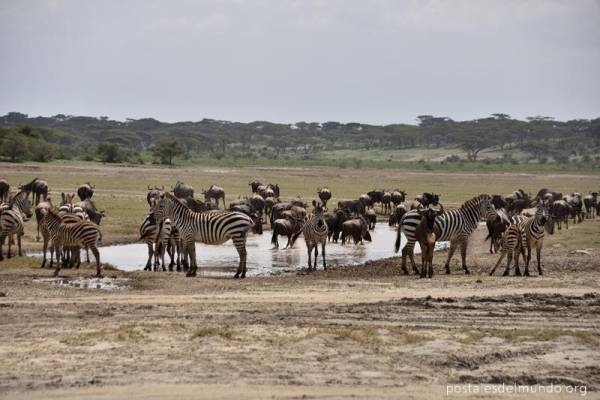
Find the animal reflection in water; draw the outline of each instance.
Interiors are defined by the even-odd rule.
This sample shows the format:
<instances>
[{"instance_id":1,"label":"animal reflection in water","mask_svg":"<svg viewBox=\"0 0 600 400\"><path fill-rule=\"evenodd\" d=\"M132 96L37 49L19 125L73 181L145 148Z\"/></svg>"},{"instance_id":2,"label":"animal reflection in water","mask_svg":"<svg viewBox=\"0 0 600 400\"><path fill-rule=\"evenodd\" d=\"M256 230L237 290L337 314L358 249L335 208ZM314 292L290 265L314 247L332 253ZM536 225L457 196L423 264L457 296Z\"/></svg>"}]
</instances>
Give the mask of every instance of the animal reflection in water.
<instances>
[{"instance_id":1,"label":"animal reflection in water","mask_svg":"<svg viewBox=\"0 0 600 400\"><path fill-rule=\"evenodd\" d=\"M248 275L253 276L275 274L303 269L308 265L306 246L301 235L292 249L272 250L271 235L248 235L246 247L248 252L247 264ZM328 243L327 248L327 264L332 267L346 265L360 264L366 261L394 257L393 245L396 235L396 228L390 228L387 223L378 223L375 230L370 231L373 241L362 245ZM213 246L197 243L198 274L205 276L228 276L237 269L239 257L231 241L223 245ZM142 270L146 262L146 245L141 243L127 245L111 246L100 248L102 261L127 271ZM446 244L443 242L437 245L442 247Z\"/></svg>"}]
</instances>

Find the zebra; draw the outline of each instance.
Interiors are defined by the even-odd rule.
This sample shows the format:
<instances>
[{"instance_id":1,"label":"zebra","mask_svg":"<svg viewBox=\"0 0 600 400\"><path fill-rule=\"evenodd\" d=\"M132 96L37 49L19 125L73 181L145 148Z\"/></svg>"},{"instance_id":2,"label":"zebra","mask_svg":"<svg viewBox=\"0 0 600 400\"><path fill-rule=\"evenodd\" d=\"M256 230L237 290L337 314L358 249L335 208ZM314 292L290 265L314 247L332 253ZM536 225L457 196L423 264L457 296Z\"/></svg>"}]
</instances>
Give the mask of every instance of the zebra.
<instances>
[{"instance_id":1,"label":"zebra","mask_svg":"<svg viewBox=\"0 0 600 400\"><path fill-rule=\"evenodd\" d=\"M98 244L101 239L101 233L98 225L87 221L80 221L70 224L65 223L58 213L51 209L45 214L44 220L50 239L56 251L57 265L53 275L57 277L61 266L61 254L64 247L88 247L92 252L96 260L96 277L102 277ZM77 269L79 266L80 260L78 260Z\"/></svg>"},{"instance_id":2,"label":"zebra","mask_svg":"<svg viewBox=\"0 0 600 400\"><path fill-rule=\"evenodd\" d=\"M36 209L36 216L39 217L39 227L43 240L43 259L40 268L44 268L47 260L46 255L48 249L48 245L51 239L49 230L48 229L47 221L45 217L49 209L53 209L54 207L46 208ZM74 246L63 249L62 256L64 264L69 267L72 267L76 261L79 262L80 252L79 246ZM59 211L58 214L65 224L72 224L80 222L86 219L80 215L68 212ZM55 250L58 251L53 244L50 247L50 268L52 268L54 255ZM89 256L89 249L86 247L87 263L90 263ZM75 255L76 259L72 258L71 255Z\"/></svg>"},{"instance_id":3,"label":"zebra","mask_svg":"<svg viewBox=\"0 0 600 400\"><path fill-rule=\"evenodd\" d=\"M328 237L328 228L324 216L323 205L313 200L312 204L314 208L313 214L304 224L301 229L301 232L304 236L308 254L308 270L316 271L318 254L318 246L321 245L324 270L327 270L325 249ZM313 248L315 253L314 260L314 264L311 265L311 255ZM299 234L299 232L294 239L295 240Z\"/></svg>"},{"instance_id":4,"label":"zebra","mask_svg":"<svg viewBox=\"0 0 600 400\"><path fill-rule=\"evenodd\" d=\"M446 273L450 275L450 262L459 243L461 247L462 266L466 275L470 273L466 264L466 257L469 237L476 230L479 220L488 213L491 208L490 196L486 194L482 194L465 202L460 208L444 212L436 217L435 222L435 232L438 241L451 241L450 248L445 265ZM415 274L419 273L414 261L414 247L416 240L415 231L421 220L421 216L417 210L411 210L404 215L399 223L395 245L395 252L399 252L401 239L401 234L403 231L408 241L402 251L402 269L405 274L409 274L406 268L406 255L410 257L411 263Z\"/></svg>"},{"instance_id":5,"label":"zebra","mask_svg":"<svg viewBox=\"0 0 600 400\"><path fill-rule=\"evenodd\" d=\"M253 228L257 232L259 223L243 213L233 211L217 210L200 213L195 213L183 205L170 193L166 192L158 201L152 211L155 220L170 219L179 232L184 250L184 267L187 262L185 258L189 256L191 264L186 276L191 277L196 276L197 272L195 241L211 244L223 244L231 238L241 259L234 278L245 278L247 253L246 248L246 239L249 230Z\"/></svg>"},{"instance_id":6,"label":"zebra","mask_svg":"<svg viewBox=\"0 0 600 400\"><path fill-rule=\"evenodd\" d=\"M180 271L180 263L179 234L176 228L172 224L171 219L165 218L159 223L155 243L155 258L160 260L162 264L162 270L165 271L165 251L168 253L171 259L169 266L169 271L173 271L173 267L175 264L175 254L177 251L177 270ZM156 271L158 262L155 262L154 269Z\"/></svg>"},{"instance_id":7,"label":"zebra","mask_svg":"<svg viewBox=\"0 0 600 400\"><path fill-rule=\"evenodd\" d=\"M510 266L514 254L515 268L515 276L521 276L519 265L519 254L520 252L525 260L525 252L523 244L521 227L517 224L510 224L502 235L502 248L501 255L497 262L488 275L493 275L496 269L501 263L505 256L507 256L507 266L502 276L509 276Z\"/></svg>"},{"instance_id":8,"label":"zebra","mask_svg":"<svg viewBox=\"0 0 600 400\"><path fill-rule=\"evenodd\" d=\"M32 209L31 211L32 205L29 196L30 192L26 191L19 191L16 195L9 199L9 202L7 208L0 211L0 261L4 260L2 249L6 237L9 237L8 248L8 253L7 257L11 258L12 235L17 234L18 255L22 257L21 239L24 234L24 222L31 218L33 214Z\"/></svg>"},{"instance_id":9,"label":"zebra","mask_svg":"<svg viewBox=\"0 0 600 400\"><path fill-rule=\"evenodd\" d=\"M522 215L512 216L512 222L518 224L521 230L522 242L527 248L527 257L525 261L525 267L524 276L530 276L529 270L529 266L531 259L531 251L534 246L536 249L536 253L537 267L539 275L543 274L541 263L541 252L543 245L543 241L546 231L550 234L554 234L554 220L550 216L547 206L543 203L539 203L536 208L536 214L530 217L526 217Z\"/></svg>"}]
</instances>

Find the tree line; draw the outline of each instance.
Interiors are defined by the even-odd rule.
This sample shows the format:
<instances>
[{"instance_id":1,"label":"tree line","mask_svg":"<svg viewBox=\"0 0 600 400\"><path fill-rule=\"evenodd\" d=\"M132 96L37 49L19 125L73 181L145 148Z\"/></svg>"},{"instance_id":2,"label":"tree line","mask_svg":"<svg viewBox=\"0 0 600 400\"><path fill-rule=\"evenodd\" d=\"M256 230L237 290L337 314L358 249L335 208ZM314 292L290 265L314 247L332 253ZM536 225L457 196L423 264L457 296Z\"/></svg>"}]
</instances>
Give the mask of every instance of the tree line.
<instances>
[{"instance_id":1,"label":"tree line","mask_svg":"<svg viewBox=\"0 0 600 400\"><path fill-rule=\"evenodd\" d=\"M156 163L171 164L176 158L200 156L209 157L269 158L310 157L316 154L334 150L435 148L454 147L461 149L465 155L463 160L455 156L449 157L447 161L477 162L482 151L492 148L498 148L509 159L511 151L517 149L528 154L535 162L560 164L569 162L600 163L600 118L559 121L547 116L533 116L521 121L503 113L496 113L484 118L462 121L430 115L419 115L415 125L407 124L374 125L357 123L323 122L298 122L291 124L280 124L264 121L246 123L207 119L195 122L165 123L152 118L134 119L119 121L104 117L73 116L60 114L49 117L32 117L15 111L0 117L0 158L13 162L25 160L46 161L54 158L67 159L96 160L106 162L142 162L149 159Z\"/></svg>"}]
</instances>

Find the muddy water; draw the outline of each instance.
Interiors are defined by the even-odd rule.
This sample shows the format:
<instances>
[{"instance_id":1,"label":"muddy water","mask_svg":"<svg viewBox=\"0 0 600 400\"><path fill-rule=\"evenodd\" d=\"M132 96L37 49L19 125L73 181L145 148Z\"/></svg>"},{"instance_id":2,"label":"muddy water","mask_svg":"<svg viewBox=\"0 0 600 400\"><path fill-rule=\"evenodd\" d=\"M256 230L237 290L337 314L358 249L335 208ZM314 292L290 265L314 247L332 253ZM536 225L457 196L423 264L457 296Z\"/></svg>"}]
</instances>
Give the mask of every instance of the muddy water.
<instances>
[{"instance_id":1,"label":"muddy water","mask_svg":"<svg viewBox=\"0 0 600 400\"><path fill-rule=\"evenodd\" d=\"M284 237L279 237L280 250L272 249L270 232L266 231L263 235L249 235L247 242L248 255L247 260L248 275L252 276L263 275L271 275L299 270L308 266L306 246L302 237L297 240L293 248L283 249L287 241ZM371 233L373 241L367 242L363 245L330 243L326 246L326 258L329 266L337 266L359 264L369 260L373 260L395 256L393 246L396 236L396 228L390 228L386 223L379 223ZM217 246L213 246L197 243L196 248L199 269L198 273L203 276L220 276L233 274L237 268L239 257L232 242ZM104 247L100 249L102 263L109 263L122 270L131 271L144 269L147 259L147 246L143 243ZM437 249L448 247L446 242L437 243ZM319 253L318 269L322 268L322 258ZM417 244L416 253L420 252ZM402 245L406 244L403 237ZM165 254L167 264L169 259Z\"/></svg>"}]
</instances>

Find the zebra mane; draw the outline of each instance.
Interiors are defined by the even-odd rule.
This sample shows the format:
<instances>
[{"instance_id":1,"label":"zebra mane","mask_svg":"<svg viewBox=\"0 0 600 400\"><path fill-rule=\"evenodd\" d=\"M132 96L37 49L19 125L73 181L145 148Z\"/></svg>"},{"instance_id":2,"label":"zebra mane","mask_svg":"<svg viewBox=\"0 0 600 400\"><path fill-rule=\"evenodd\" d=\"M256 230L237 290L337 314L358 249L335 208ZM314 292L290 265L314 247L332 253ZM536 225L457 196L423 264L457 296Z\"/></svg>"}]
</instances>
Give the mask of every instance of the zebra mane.
<instances>
[{"instance_id":1,"label":"zebra mane","mask_svg":"<svg viewBox=\"0 0 600 400\"><path fill-rule=\"evenodd\" d=\"M472 198L466 201L461 205L460 209L468 208L470 206L475 205L482 201L483 200L488 200L488 202L491 198L489 195L485 194L479 194L481 195Z\"/></svg>"},{"instance_id":2,"label":"zebra mane","mask_svg":"<svg viewBox=\"0 0 600 400\"><path fill-rule=\"evenodd\" d=\"M9 207L10 208L12 208L13 205L22 198L27 198L29 195L29 191L23 190L21 190L15 194L11 197L9 199L9 203L8 201Z\"/></svg>"}]
</instances>

